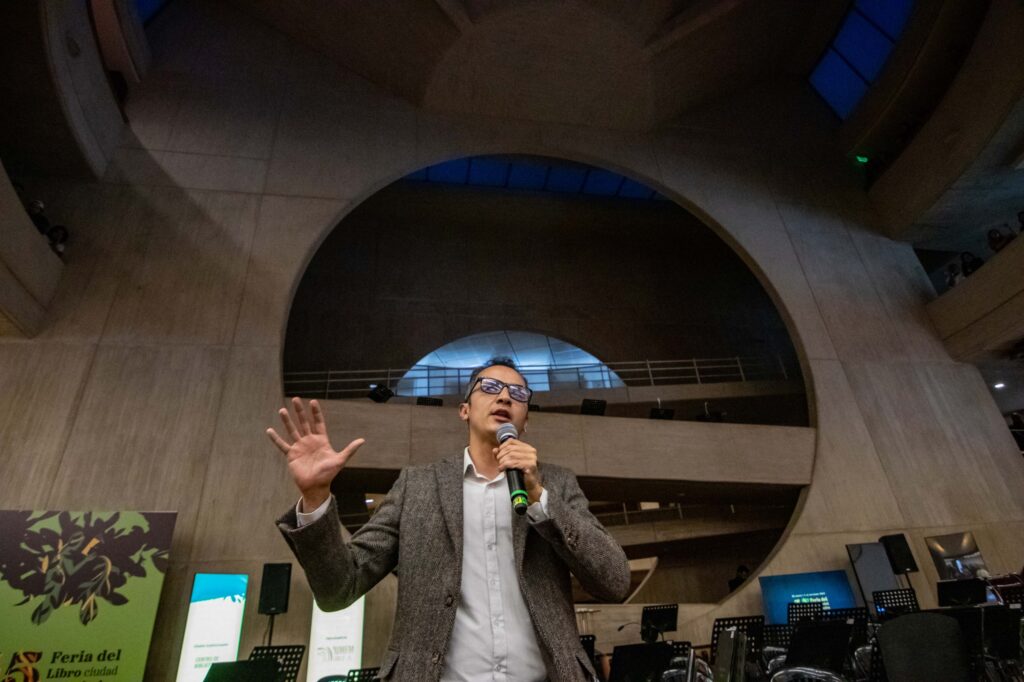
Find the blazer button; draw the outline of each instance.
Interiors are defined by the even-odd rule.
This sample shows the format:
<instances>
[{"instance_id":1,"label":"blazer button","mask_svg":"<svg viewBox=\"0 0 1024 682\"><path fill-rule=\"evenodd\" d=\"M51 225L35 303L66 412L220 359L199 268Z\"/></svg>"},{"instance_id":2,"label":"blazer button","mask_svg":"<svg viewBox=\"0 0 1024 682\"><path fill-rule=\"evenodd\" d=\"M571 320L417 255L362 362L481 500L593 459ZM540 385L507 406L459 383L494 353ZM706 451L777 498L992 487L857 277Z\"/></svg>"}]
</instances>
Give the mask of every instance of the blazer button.
<instances>
[{"instance_id":1,"label":"blazer button","mask_svg":"<svg viewBox=\"0 0 1024 682\"><path fill-rule=\"evenodd\" d=\"M445 600L445 606L447 607L451 607L454 601L453 597L450 595L448 595Z\"/></svg>"}]
</instances>

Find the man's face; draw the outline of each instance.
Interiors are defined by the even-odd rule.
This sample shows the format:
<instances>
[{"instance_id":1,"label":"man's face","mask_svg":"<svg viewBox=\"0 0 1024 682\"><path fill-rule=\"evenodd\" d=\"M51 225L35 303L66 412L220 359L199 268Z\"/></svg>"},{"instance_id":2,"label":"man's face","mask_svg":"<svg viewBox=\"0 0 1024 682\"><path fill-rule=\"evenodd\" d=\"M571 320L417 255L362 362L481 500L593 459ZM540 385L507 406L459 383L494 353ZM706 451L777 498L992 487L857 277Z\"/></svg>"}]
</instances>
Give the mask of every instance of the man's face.
<instances>
[{"instance_id":1,"label":"man's face","mask_svg":"<svg viewBox=\"0 0 1024 682\"><path fill-rule=\"evenodd\" d=\"M503 388L499 394L488 394L481 390L479 380L473 387L467 402L462 403L460 407L460 417L469 423L470 431L495 440L497 429L504 423L513 423L520 434L524 433L528 415L528 404L511 399L507 388ZM526 384L524 378L514 369L502 366L492 366L482 371L477 378L492 378L508 384Z\"/></svg>"}]
</instances>

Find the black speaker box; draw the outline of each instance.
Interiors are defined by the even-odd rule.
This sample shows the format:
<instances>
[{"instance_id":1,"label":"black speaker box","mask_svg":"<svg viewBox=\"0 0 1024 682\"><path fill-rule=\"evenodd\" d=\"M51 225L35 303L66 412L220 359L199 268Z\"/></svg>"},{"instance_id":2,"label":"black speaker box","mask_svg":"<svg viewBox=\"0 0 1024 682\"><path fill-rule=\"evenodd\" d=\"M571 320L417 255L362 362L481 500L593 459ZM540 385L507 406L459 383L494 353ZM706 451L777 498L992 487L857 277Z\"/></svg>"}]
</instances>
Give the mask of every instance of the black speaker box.
<instances>
[{"instance_id":1,"label":"black speaker box","mask_svg":"<svg viewBox=\"0 0 1024 682\"><path fill-rule=\"evenodd\" d=\"M291 563L268 563L263 565L263 572L259 598L258 613L264 615L274 615L287 612L290 588Z\"/></svg>"},{"instance_id":2,"label":"black speaker box","mask_svg":"<svg viewBox=\"0 0 1024 682\"><path fill-rule=\"evenodd\" d=\"M919 570L906 538L904 534L895 534L884 536L878 539L883 545L893 572L897 574L902 574L916 572Z\"/></svg>"}]
</instances>

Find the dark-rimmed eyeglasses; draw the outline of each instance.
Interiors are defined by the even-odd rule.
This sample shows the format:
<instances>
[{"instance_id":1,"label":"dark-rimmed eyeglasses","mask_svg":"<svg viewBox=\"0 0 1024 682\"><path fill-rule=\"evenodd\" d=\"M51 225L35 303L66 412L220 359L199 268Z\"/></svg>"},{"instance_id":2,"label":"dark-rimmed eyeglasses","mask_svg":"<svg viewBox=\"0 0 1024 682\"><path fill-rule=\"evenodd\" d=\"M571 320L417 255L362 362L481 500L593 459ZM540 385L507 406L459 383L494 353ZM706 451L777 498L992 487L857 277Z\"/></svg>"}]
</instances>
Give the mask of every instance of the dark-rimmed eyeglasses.
<instances>
[{"instance_id":1,"label":"dark-rimmed eyeglasses","mask_svg":"<svg viewBox=\"0 0 1024 682\"><path fill-rule=\"evenodd\" d=\"M532 389L520 384L511 384L489 377L479 377L469 386L464 399L468 401L470 395L478 383L482 392L493 395L499 394L507 387L510 398L518 402L525 403L529 402L533 393Z\"/></svg>"}]
</instances>

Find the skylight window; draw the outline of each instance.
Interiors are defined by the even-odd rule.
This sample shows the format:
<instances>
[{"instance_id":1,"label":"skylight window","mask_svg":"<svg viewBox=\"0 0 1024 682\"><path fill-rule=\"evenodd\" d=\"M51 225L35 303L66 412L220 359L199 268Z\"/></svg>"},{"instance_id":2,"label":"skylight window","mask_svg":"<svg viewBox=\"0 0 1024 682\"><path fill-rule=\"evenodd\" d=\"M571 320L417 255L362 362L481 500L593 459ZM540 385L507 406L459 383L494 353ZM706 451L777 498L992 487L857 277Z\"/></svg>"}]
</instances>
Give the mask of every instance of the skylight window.
<instances>
[{"instance_id":1,"label":"skylight window","mask_svg":"<svg viewBox=\"0 0 1024 682\"><path fill-rule=\"evenodd\" d=\"M513 360L534 391L545 391L565 389L617 388L625 385L618 376L595 356L565 341L538 333L519 331L497 331L468 336L449 343L421 358L399 381L396 393L403 396L426 396L459 395L463 392L473 370L495 357L507 357Z\"/></svg>"},{"instance_id":2,"label":"skylight window","mask_svg":"<svg viewBox=\"0 0 1024 682\"><path fill-rule=\"evenodd\" d=\"M831 44L810 76L810 83L840 118L846 120L880 74L908 20L913 6L913 0L857 0L851 8Z\"/></svg>"}]
</instances>

